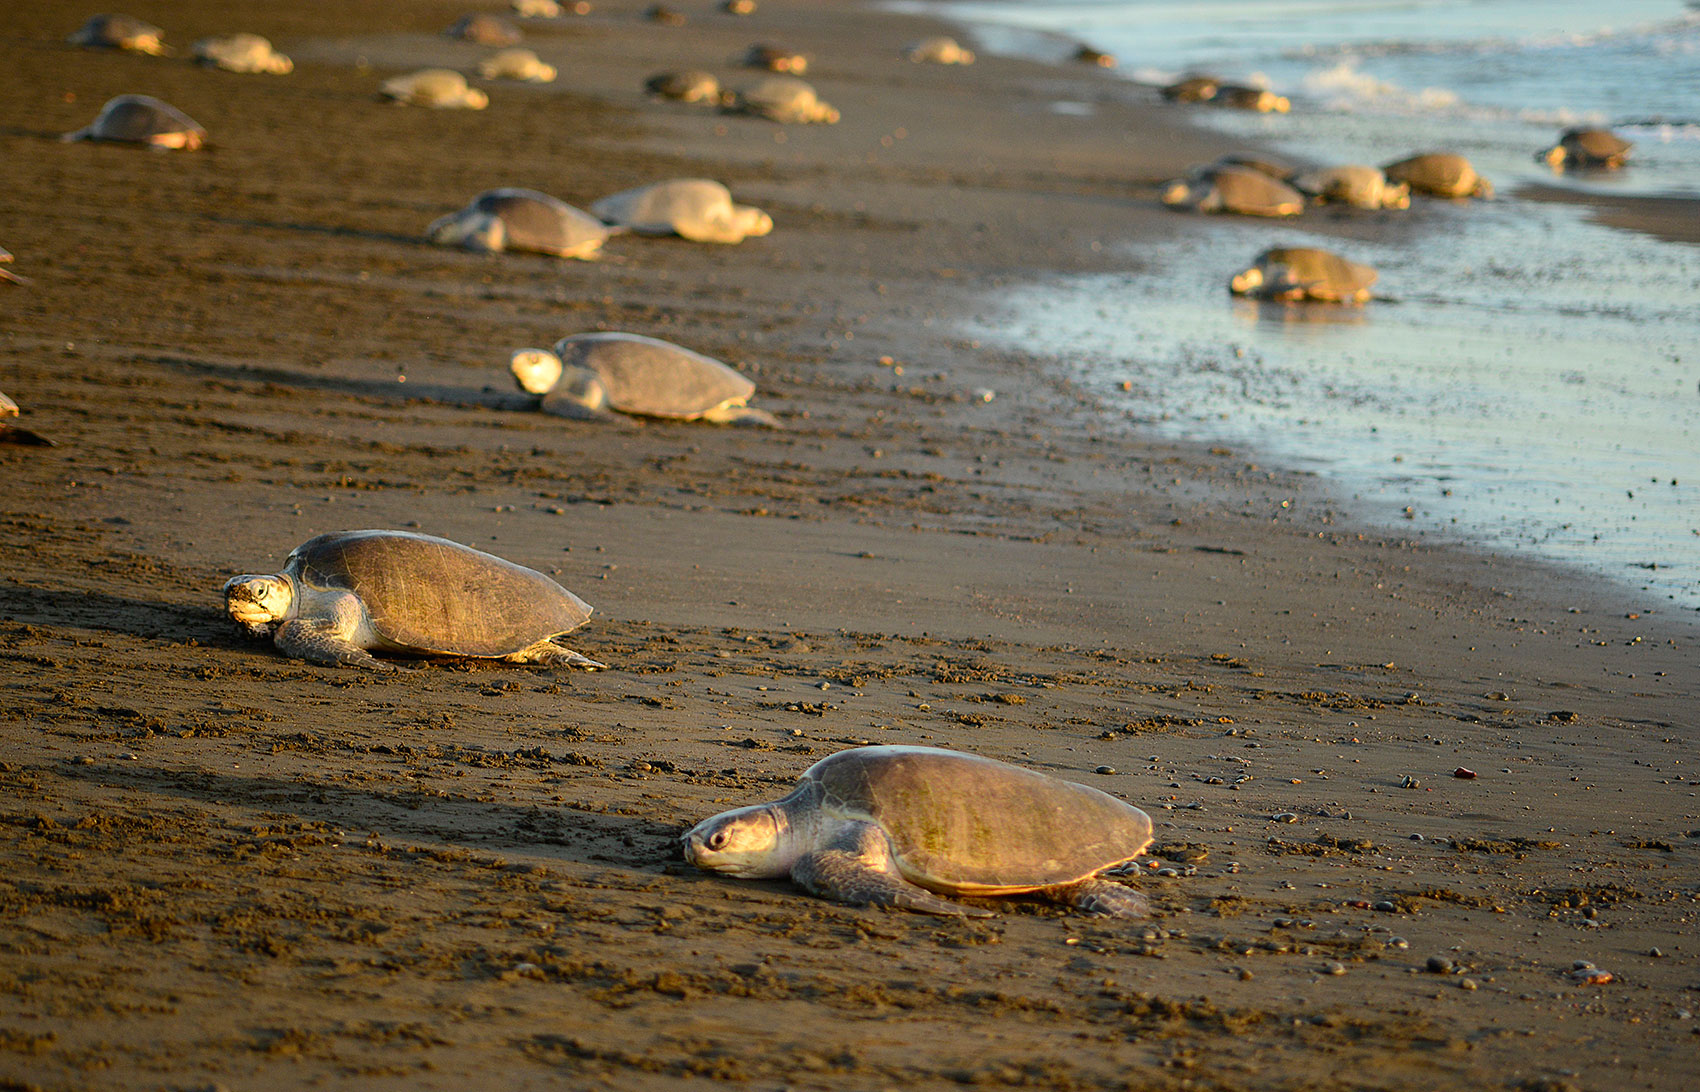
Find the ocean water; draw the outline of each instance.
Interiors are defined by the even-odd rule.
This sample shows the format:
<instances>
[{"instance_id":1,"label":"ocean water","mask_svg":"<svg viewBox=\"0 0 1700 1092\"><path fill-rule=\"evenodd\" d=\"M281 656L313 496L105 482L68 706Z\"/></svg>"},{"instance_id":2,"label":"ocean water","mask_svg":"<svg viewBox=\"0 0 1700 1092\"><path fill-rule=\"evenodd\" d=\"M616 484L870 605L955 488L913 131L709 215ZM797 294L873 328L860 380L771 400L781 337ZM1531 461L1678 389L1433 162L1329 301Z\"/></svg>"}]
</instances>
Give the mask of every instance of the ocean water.
<instances>
[{"instance_id":1,"label":"ocean water","mask_svg":"<svg viewBox=\"0 0 1700 1092\"><path fill-rule=\"evenodd\" d=\"M1466 154L1500 191L1495 202L1431 202L1371 215L1420 217L1422 232L1399 246L1332 241L1307 234L1304 217L1283 222L1201 216L1172 242L1140 245L1138 258L1157 275L1101 275L1013 286L992 301L1000 320L971 332L981 339L1055 344L1067 330L1078 379L1109 396L1130 420L1170 436L1232 443L1327 478L1361 516L1412 534L1560 561L1619 584L1642 609L1700 609L1700 248L1596 225L1576 206L1519 199L1523 184L1563 185L1618 194L1700 196L1700 13L1675 0L1623 0L1608 7L1565 0L1202 0L1186 4L1142 0L910 3L961 24L977 49L1064 61L1076 40L1116 54L1125 79L1157 84L1194 70L1267 85L1293 100L1292 114L1263 116L1209 108L1160 105L1306 161L1378 163L1441 148ZM1323 244L1381 269L1378 298L1363 308L1253 303L1230 298L1225 281L1266 246ZM1622 171L1556 174L1532 157L1570 124L1608 125L1637 144L1630 166Z\"/></svg>"}]
</instances>

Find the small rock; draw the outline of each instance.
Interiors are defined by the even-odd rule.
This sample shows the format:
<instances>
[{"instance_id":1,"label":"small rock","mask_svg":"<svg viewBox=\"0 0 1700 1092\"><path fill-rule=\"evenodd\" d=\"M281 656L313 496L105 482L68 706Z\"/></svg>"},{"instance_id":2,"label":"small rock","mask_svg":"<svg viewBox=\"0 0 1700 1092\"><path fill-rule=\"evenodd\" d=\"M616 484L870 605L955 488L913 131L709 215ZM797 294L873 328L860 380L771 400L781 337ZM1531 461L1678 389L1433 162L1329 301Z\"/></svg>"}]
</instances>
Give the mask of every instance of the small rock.
<instances>
[{"instance_id":1,"label":"small rock","mask_svg":"<svg viewBox=\"0 0 1700 1092\"><path fill-rule=\"evenodd\" d=\"M1347 973L1347 969L1344 964L1336 961L1328 961L1323 966L1323 973L1333 976L1339 976Z\"/></svg>"},{"instance_id":2,"label":"small rock","mask_svg":"<svg viewBox=\"0 0 1700 1092\"><path fill-rule=\"evenodd\" d=\"M1431 956L1426 960L1425 969L1428 973L1443 974L1450 974L1454 972L1455 966L1450 959L1440 956Z\"/></svg>"},{"instance_id":3,"label":"small rock","mask_svg":"<svg viewBox=\"0 0 1700 1092\"><path fill-rule=\"evenodd\" d=\"M1095 773L1102 775L1112 775L1118 772L1115 767L1107 765L1101 765L1096 768Z\"/></svg>"},{"instance_id":4,"label":"small rock","mask_svg":"<svg viewBox=\"0 0 1700 1092\"><path fill-rule=\"evenodd\" d=\"M1410 789L1420 788L1420 781L1416 778L1410 775L1405 775L1401 780L1400 787Z\"/></svg>"},{"instance_id":5,"label":"small rock","mask_svg":"<svg viewBox=\"0 0 1700 1092\"><path fill-rule=\"evenodd\" d=\"M1604 985L1614 981L1615 977L1611 972L1595 967L1590 968L1573 970L1568 977L1574 984L1586 986Z\"/></svg>"},{"instance_id":6,"label":"small rock","mask_svg":"<svg viewBox=\"0 0 1700 1092\"><path fill-rule=\"evenodd\" d=\"M1274 814L1270 817L1272 821L1284 823L1293 823L1297 821L1299 817L1296 813L1290 812L1282 812Z\"/></svg>"},{"instance_id":7,"label":"small rock","mask_svg":"<svg viewBox=\"0 0 1700 1092\"><path fill-rule=\"evenodd\" d=\"M1397 912L1398 908L1397 904L1391 901L1384 900L1373 903L1370 908L1375 911L1380 912Z\"/></svg>"},{"instance_id":8,"label":"small rock","mask_svg":"<svg viewBox=\"0 0 1700 1092\"><path fill-rule=\"evenodd\" d=\"M1407 939L1400 936L1390 936L1387 942L1387 947L1398 949L1409 949L1409 943Z\"/></svg>"},{"instance_id":9,"label":"small rock","mask_svg":"<svg viewBox=\"0 0 1700 1092\"><path fill-rule=\"evenodd\" d=\"M1460 766L1453 771L1453 777L1461 779L1473 779L1478 776L1475 772L1464 767Z\"/></svg>"},{"instance_id":10,"label":"small rock","mask_svg":"<svg viewBox=\"0 0 1700 1092\"><path fill-rule=\"evenodd\" d=\"M1474 979L1468 977L1464 977L1459 979L1458 985L1460 989L1472 991L1479 989L1478 984Z\"/></svg>"},{"instance_id":11,"label":"small rock","mask_svg":"<svg viewBox=\"0 0 1700 1092\"><path fill-rule=\"evenodd\" d=\"M1657 946L1650 948L1647 954L1653 958L1661 958L1666 954Z\"/></svg>"}]
</instances>

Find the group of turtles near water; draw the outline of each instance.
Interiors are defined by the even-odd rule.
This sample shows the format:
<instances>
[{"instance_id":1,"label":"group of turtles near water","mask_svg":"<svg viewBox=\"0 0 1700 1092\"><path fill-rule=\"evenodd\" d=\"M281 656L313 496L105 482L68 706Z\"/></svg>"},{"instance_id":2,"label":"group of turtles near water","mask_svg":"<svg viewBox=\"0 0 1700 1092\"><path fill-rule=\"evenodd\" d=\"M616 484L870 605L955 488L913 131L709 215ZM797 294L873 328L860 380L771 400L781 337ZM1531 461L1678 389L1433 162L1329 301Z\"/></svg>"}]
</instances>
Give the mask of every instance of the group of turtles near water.
<instances>
[{"instance_id":1,"label":"group of turtles near water","mask_svg":"<svg viewBox=\"0 0 1700 1092\"><path fill-rule=\"evenodd\" d=\"M1272 218L1299 216L1310 205L1332 205L1371 210L1409 208L1412 193L1444 199L1492 198L1495 189L1463 155L1447 152L1424 152L1381 165L1350 164L1305 168L1262 154L1232 154L1196 167L1164 187L1160 199L1171 208ZM1274 300L1361 304L1371 298L1371 287L1378 277L1376 270L1319 247L1275 247L1260 253L1251 266L1229 279L1232 294ZM1563 133L1558 143L1535 157L1560 171L1568 167L1616 169L1625 162L1633 145L1606 129L1572 129ZM1265 91L1262 98L1212 77L1193 76L1161 89L1172 102L1220 102L1226 88L1229 104L1252 110L1287 112L1290 103Z\"/></svg>"},{"instance_id":2,"label":"group of turtles near water","mask_svg":"<svg viewBox=\"0 0 1700 1092\"><path fill-rule=\"evenodd\" d=\"M929 747L867 746L834 753L806 770L789 796L709 817L683 835L684 857L704 870L749 879L789 877L809 892L852 905L879 905L932 914L985 916L991 913L939 897L1033 894L1092 914L1132 918L1149 912L1143 896L1103 874L1131 863L1152 841L1153 825L1145 812L1101 791L981 756ZM224 587L225 610L245 634L272 640L283 654L313 662L396 672L401 668L372 654L480 657L524 665L605 667L556 641L584 624L593 613L589 604L541 573L446 539L404 531L360 530L317 535L291 552L279 573L234 576Z\"/></svg>"}]
</instances>

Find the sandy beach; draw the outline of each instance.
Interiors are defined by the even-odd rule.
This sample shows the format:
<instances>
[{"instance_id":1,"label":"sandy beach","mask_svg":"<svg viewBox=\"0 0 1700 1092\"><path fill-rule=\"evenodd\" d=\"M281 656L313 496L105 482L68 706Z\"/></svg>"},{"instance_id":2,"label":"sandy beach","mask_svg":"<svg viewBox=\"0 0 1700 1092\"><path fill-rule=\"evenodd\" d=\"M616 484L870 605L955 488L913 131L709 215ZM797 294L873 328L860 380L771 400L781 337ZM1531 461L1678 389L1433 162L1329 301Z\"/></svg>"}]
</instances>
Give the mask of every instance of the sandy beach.
<instances>
[{"instance_id":1,"label":"sandy beach","mask_svg":"<svg viewBox=\"0 0 1700 1092\"><path fill-rule=\"evenodd\" d=\"M1113 425L1099 404L1114 382L1062 384L1043 347L994 351L955 332L988 288L1047 275L1127 269L1126 246L1196 225L1157 202L1160 182L1231 146L1100 69L985 57L969 68L912 64L900 48L940 27L845 0L766 0L747 18L681 0L682 28L645 22L641 0L600 0L588 17L523 22L527 45L563 73L549 86L486 81L487 111L436 111L377 102L381 79L432 63L469 71L490 50L441 36L468 4L163 2L129 11L165 28L175 57L83 52L63 41L90 12L19 0L4 21L0 240L29 284L0 288L0 387L54 448L0 446L0 1086L11 1089L1168 1089L1681 1090L1700 1082L1700 762L1695 617L1577 574L1364 527L1323 479L1261 463L1255 451L1154 441ZM1103 921L1030 900L980 900L995 916L967 921L836 905L780 881L732 881L685 865L678 836L707 814L780 796L819 757L865 742L951 746L1108 790L1151 813L1158 840L1133 881L1154 904L1148 922ZM447 660L398 676L302 664L236 635L218 596L229 576L270 571L312 535L366 526L450 537L550 574L597 608L569 644L610 667L589 673ZM428 246L423 227L492 186L531 186L574 204L675 175L717 178L774 218L773 234L730 247L624 235L593 263ZM752 378L779 431L646 421L578 422L537 414L508 379L509 352L598 328L664 337L729 362ZM789 126L646 97L644 77L699 66L737 85L743 49L768 40L811 54L810 80L844 115L837 126ZM198 154L58 141L126 91L164 98L210 131ZM262 32L297 63L290 76L241 76L192 65L189 43L234 29ZM1612 200L1598 214L1666 238L1692 239L1692 203ZM1322 220L1319 230L1416 243L1429 221Z\"/></svg>"}]
</instances>

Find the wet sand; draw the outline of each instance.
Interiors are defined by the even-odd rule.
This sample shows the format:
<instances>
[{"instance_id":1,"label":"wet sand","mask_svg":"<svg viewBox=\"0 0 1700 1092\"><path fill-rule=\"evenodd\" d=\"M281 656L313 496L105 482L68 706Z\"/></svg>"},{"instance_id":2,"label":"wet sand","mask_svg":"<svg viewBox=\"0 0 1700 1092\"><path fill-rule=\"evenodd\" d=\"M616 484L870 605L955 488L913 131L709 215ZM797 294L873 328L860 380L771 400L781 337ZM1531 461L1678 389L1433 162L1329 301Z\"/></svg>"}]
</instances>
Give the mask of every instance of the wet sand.
<instances>
[{"instance_id":1,"label":"wet sand","mask_svg":"<svg viewBox=\"0 0 1700 1092\"><path fill-rule=\"evenodd\" d=\"M32 284L0 293L0 386L56 448L0 447L0 779L7 789L0 923L0 1081L18 1089L585 1088L1684 1089L1700 1075L1695 632L1691 619L1564 573L1360 529L1322 481L1258 464L1253 452L1142 441L1105 426L1090 388L1056 384L1043 354L991 353L950 333L980 290L1009 278L1110 268L1114 246L1196 224L1157 205L1157 184L1222 144L1102 72L987 58L967 70L910 64L895 53L928 25L844 3L767 3L743 20L692 1L684 29L645 24L636 1L528 31L527 43L564 73L548 88L493 83L484 113L433 112L376 103L381 78L429 62L468 68L485 50L438 37L462 5L180 3L139 10L177 46L236 28L268 34L299 66L282 79L201 71L182 59L80 53L61 43L84 15L22 0L0 44L12 93L0 136L5 245ZM1137 882L1156 908L1149 923L1105 922L1014 899L969 922L836 906L781 884L697 874L678 859L678 833L708 813L779 795L812 760L864 741L956 746L1096 785L1150 811L1159 842ZM325 530L382 525L443 534L554 574L599 611L569 643L612 668L589 674L448 661L397 677L295 664L232 634L217 589ZM596 264L443 250L418 241L425 224L493 185L535 186L575 203L673 174L714 176L775 217L775 233L733 248L619 237ZM784 430L565 421L529 412L504 372L509 350L600 327L676 339L746 370ZM812 81L845 115L837 127L787 127L644 99L643 76L689 63L742 79L731 59L767 39L813 53ZM120 92L157 94L209 127L213 148L194 156L56 141ZM1573 981L1579 959L1612 973L1608 985ZM1051 113L1054 100L1096 103L1090 117Z\"/></svg>"}]
</instances>

